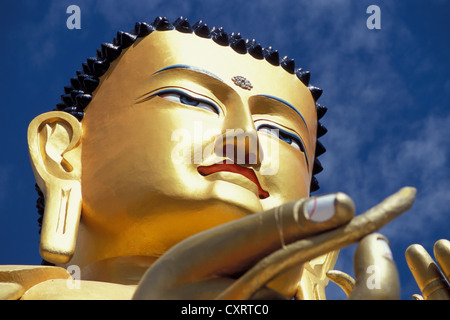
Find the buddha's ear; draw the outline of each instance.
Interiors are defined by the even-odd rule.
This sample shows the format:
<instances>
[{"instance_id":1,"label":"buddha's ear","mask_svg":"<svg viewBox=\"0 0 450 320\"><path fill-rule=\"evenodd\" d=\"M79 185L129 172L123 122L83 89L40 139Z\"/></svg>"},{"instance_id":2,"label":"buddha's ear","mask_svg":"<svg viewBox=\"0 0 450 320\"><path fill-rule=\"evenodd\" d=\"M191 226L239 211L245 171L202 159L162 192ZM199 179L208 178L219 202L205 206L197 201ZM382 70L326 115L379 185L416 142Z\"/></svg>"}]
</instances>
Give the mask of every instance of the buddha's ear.
<instances>
[{"instance_id":1,"label":"buddha's ear","mask_svg":"<svg viewBox=\"0 0 450 320\"><path fill-rule=\"evenodd\" d=\"M34 173L37 183L45 196L45 208L41 230L40 251L41 255L45 260L57 264L67 263L71 258L75 249L76 239L81 211L81 145L82 127L80 122L70 114L59 111L54 111L39 115L30 124L28 130L28 136L29 152Z\"/></svg>"}]
</instances>

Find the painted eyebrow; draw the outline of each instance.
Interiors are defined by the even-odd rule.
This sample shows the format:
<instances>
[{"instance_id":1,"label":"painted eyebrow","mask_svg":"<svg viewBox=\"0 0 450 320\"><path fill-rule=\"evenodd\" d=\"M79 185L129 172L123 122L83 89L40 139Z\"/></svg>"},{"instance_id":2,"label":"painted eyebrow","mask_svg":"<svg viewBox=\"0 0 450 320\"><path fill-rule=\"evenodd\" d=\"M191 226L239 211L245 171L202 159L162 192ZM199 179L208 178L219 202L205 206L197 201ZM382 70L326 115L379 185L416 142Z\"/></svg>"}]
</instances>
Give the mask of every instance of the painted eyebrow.
<instances>
[{"instance_id":1,"label":"painted eyebrow","mask_svg":"<svg viewBox=\"0 0 450 320\"><path fill-rule=\"evenodd\" d=\"M268 95L258 95L260 96L275 100L284 104L293 110L300 116L304 123L307 129L308 129L308 126L303 116L293 105L282 99L274 96Z\"/></svg>"},{"instance_id":2,"label":"painted eyebrow","mask_svg":"<svg viewBox=\"0 0 450 320\"><path fill-rule=\"evenodd\" d=\"M153 73L152 75L168 70L173 69L185 69L190 70L201 73L205 74L214 78L222 82L224 82L221 78L210 72L204 69L199 68L194 66L179 64L175 65L172 65L159 70Z\"/></svg>"}]
</instances>

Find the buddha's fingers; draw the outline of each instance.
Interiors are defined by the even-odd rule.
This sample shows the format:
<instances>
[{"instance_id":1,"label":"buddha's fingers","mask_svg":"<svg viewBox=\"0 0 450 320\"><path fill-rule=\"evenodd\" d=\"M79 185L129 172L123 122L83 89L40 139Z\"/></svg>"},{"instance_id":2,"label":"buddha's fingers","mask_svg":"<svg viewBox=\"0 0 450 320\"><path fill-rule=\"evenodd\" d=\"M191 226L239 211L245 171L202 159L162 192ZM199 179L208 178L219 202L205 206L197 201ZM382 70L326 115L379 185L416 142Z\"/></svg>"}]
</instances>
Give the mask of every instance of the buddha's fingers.
<instances>
[{"instance_id":1,"label":"buddha's fingers","mask_svg":"<svg viewBox=\"0 0 450 320\"><path fill-rule=\"evenodd\" d=\"M341 271L337 270L329 270L326 274L328 278L339 286L340 286L347 296L349 296L353 290L355 286L356 281L349 275Z\"/></svg>"},{"instance_id":2,"label":"buddha's fingers","mask_svg":"<svg viewBox=\"0 0 450 320\"><path fill-rule=\"evenodd\" d=\"M374 233L363 238L360 242L356 250L354 264L356 284L354 289L349 297L352 300L395 300L400 298L400 283L398 273L387 239L382 235L378 233Z\"/></svg>"},{"instance_id":3,"label":"buddha's fingers","mask_svg":"<svg viewBox=\"0 0 450 320\"><path fill-rule=\"evenodd\" d=\"M348 275L342 272L335 270L330 270L327 274L328 278L340 286L351 300L392 300L400 298L400 285L398 273L387 239L382 235L378 233L373 233L363 238L360 242L356 250L354 260L354 269L356 277L356 281Z\"/></svg>"},{"instance_id":4,"label":"buddha's fingers","mask_svg":"<svg viewBox=\"0 0 450 320\"><path fill-rule=\"evenodd\" d=\"M436 260L444 274L447 280L450 281L450 241L446 239L442 239L438 241L437 241L434 246L434 255L436 259Z\"/></svg>"},{"instance_id":5,"label":"buddha's fingers","mask_svg":"<svg viewBox=\"0 0 450 320\"><path fill-rule=\"evenodd\" d=\"M258 261L271 253L284 247L297 240L306 238L343 225L349 222L354 215L354 205L349 197L341 193L298 200L267 211L251 215L200 233L185 240L175 246L158 259L146 273L136 291L135 298L151 299L178 298L172 294L179 287L214 277L231 277L244 272Z\"/></svg>"},{"instance_id":6,"label":"buddha's fingers","mask_svg":"<svg viewBox=\"0 0 450 320\"><path fill-rule=\"evenodd\" d=\"M403 188L363 214L353 218L351 222L337 229L320 234L309 238L305 240L299 240L287 246L282 250L278 250L260 261L219 296L218 299L249 299L257 290L263 286L278 274L297 264L303 263L323 254L333 251L357 242L367 235L376 231L404 212L410 209L414 201L417 190L411 187Z\"/></svg>"},{"instance_id":7,"label":"buddha's fingers","mask_svg":"<svg viewBox=\"0 0 450 320\"><path fill-rule=\"evenodd\" d=\"M444 278L437 265L425 249L420 245L414 244L409 246L405 253L406 259L409 267L420 289L425 300L446 300L450 299L450 289L447 282Z\"/></svg>"}]
</instances>

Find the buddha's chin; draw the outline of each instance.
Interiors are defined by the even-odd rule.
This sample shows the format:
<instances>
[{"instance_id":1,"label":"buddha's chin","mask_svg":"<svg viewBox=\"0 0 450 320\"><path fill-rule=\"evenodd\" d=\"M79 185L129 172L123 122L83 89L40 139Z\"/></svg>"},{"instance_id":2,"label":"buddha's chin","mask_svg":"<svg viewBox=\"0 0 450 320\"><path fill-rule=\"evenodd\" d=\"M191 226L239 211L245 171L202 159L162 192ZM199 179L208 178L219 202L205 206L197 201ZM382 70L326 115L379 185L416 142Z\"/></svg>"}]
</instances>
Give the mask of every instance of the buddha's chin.
<instances>
[{"instance_id":1,"label":"buddha's chin","mask_svg":"<svg viewBox=\"0 0 450 320\"><path fill-rule=\"evenodd\" d=\"M258 196L254 191L236 184L230 182L224 181L215 181L214 186L211 190L211 199L214 202L222 202L225 207L229 207L231 211L232 210L242 211L243 214L246 215L263 211L261 201Z\"/></svg>"}]
</instances>

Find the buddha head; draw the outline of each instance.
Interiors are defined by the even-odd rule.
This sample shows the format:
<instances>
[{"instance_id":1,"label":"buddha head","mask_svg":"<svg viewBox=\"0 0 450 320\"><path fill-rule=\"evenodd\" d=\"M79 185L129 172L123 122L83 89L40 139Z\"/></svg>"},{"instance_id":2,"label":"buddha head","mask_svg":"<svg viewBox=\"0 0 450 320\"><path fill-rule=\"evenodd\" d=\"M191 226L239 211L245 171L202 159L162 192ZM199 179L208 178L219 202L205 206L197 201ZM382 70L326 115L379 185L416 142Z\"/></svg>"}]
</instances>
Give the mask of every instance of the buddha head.
<instances>
[{"instance_id":1,"label":"buddha head","mask_svg":"<svg viewBox=\"0 0 450 320\"><path fill-rule=\"evenodd\" d=\"M173 23L164 18L157 18L152 24L138 23L130 33L119 32L113 43L102 44L95 57L87 59L70 83L55 110L36 117L30 125L28 135L31 158L40 196L38 207L43 216L40 253L45 260L56 264L75 263L83 267L93 262L113 257L137 255L159 257L173 245L203 230L307 196L319 188L315 175L323 169L316 158L326 151L317 139L327 131L318 121L327 110L317 103L321 90L309 84L309 72L296 68L294 60L280 56L274 48L263 48L254 40L246 40L239 34L226 34L222 28L209 28L202 20L191 26L186 19L180 18Z\"/></svg>"}]
</instances>

